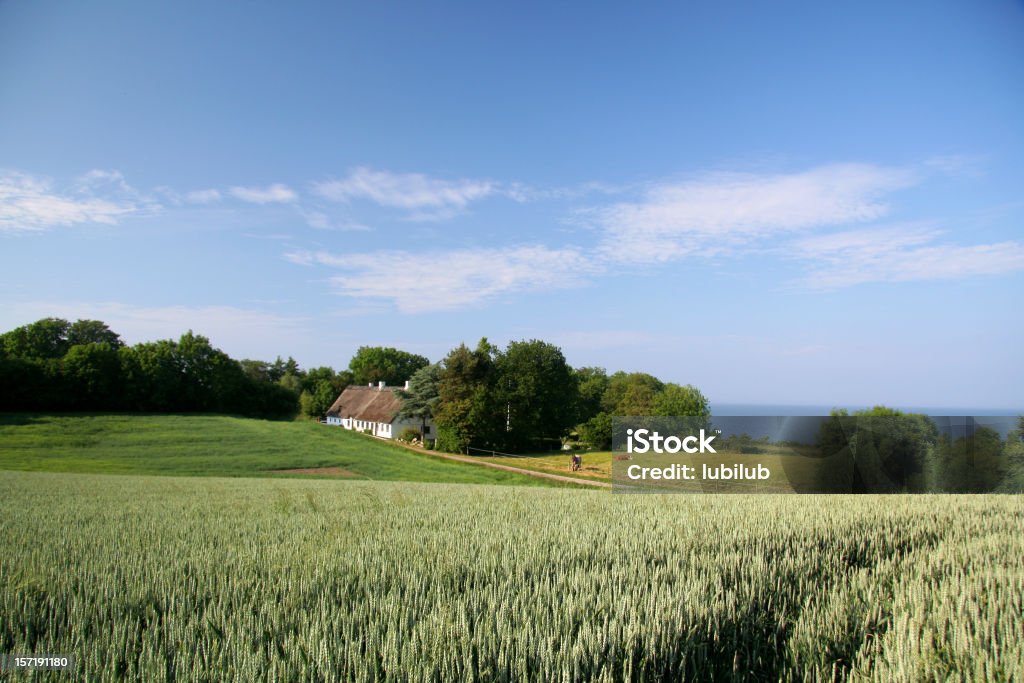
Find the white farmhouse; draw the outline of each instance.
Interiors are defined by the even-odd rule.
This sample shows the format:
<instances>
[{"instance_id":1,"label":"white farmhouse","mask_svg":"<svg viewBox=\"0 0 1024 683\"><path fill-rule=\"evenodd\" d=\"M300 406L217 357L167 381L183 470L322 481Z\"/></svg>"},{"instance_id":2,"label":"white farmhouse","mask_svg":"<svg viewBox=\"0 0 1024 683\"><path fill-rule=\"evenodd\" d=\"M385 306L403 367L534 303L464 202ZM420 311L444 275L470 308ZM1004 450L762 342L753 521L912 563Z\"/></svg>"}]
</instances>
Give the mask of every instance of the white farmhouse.
<instances>
[{"instance_id":1,"label":"white farmhouse","mask_svg":"<svg viewBox=\"0 0 1024 683\"><path fill-rule=\"evenodd\" d=\"M363 386L350 386L345 389L328 410L326 416L327 424L370 433L378 438L393 439L398 437L404 429L411 428L420 431L422 422L418 419L398 419L394 417L401 407L402 400L398 394L399 387L389 387L383 382ZM436 438L436 428L431 420L427 420L424 432L425 438ZM404 386L408 389L408 381Z\"/></svg>"}]
</instances>

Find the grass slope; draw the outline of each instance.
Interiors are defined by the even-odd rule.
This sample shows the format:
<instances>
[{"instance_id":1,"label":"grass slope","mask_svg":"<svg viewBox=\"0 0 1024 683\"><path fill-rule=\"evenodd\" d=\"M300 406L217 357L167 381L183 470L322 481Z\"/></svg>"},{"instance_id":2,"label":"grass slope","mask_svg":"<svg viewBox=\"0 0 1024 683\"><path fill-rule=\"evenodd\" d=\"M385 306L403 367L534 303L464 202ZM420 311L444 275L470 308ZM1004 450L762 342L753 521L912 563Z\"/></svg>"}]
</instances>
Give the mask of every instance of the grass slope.
<instances>
[{"instance_id":1,"label":"grass slope","mask_svg":"<svg viewBox=\"0 0 1024 683\"><path fill-rule=\"evenodd\" d=\"M275 470L332 467L342 468L362 479L545 486L553 482L498 470L459 463L410 452L370 437L309 422L277 422L221 416L163 415L6 415L0 415L0 469L59 472L223 476L286 476Z\"/></svg>"}]
</instances>

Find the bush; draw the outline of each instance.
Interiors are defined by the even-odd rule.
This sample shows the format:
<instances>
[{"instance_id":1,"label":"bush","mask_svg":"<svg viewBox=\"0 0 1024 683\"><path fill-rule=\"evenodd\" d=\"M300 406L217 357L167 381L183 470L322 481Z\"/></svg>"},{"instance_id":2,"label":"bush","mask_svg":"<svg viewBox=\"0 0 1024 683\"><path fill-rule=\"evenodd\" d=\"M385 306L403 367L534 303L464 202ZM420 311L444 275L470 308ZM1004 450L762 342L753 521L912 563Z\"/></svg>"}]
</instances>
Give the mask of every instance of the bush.
<instances>
[{"instance_id":1,"label":"bush","mask_svg":"<svg viewBox=\"0 0 1024 683\"><path fill-rule=\"evenodd\" d=\"M589 445L592 449L599 450L605 450L610 448L612 443L612 417L608 413L602 412L592 418L586 422L577 426L576 430L581 441Z\"/></svg>"},{"instance_id":2,"label":"bush","mask_svg":"<svg viewBox=\"0 0 1024 683\"><path fill-rule=\"evenodd\" d=\"M468 445L468 439L458 429L444 425L438 425L438 435L435 444L437 449L445 452L456 453L463 453Z\"/></svg>"},{"instance_id":3,"label":"bush","mask_svg":"<svg viewBox=\"0 0 1024 683\"><path fill-rule=\"evenodd\" d=\"M419 430L412 427L407 427L402 430L397 439L401 441L410 443L419 440L420 434Z\"/></svg>"}]
</instances>

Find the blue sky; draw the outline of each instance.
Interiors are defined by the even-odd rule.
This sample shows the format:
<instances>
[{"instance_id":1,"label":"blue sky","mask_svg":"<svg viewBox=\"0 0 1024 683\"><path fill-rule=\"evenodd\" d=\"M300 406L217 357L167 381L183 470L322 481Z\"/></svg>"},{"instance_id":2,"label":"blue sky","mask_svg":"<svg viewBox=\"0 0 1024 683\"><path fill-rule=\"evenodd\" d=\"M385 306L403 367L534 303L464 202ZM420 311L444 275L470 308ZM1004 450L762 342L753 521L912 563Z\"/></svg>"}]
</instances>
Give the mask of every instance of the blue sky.
<instances>
[{"instance_id":1,"label":"blue sky","mask_svg":"<svg viewBox=\"0 0 1024 683\"><path fill-rule=\"evenodd\" d=\"M1007 2L713 3L241 3L31 2L0 3L0 327L7 329L48 315L104 319L130 342L175 336L191 327L236 357L295 356L303 366L344 366L359 345L394 345L437 360L461 341L539 338L559 344L572 364L651 372L665 380L696 384L715 402L1023 407L1020 296L1024 288L1024 4Z\"/></svg>"}]
</instances>

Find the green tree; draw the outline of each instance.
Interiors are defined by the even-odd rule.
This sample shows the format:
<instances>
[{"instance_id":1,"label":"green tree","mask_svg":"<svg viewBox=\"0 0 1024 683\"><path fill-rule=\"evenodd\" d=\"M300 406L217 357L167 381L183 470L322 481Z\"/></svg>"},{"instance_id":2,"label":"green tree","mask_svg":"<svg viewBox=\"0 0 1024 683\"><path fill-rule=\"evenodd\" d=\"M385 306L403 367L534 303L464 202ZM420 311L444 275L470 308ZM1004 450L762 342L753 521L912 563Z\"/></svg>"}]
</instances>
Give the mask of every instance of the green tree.
<instances>
[{"instance_id":1,"label":"green tree","mask_svg":"<svg viewBox=\"0 0 1024 683\"><path fill-rule=\"evenodd\" d=\"M313 395L307 390L303 390L299 397L299 410L300 414L309 417L318 417L318 412L313 404Z\"/></svg>"},{"instance_id":2,"label":"green tree","mask_svg":"<svg viewBox=\"0 0 1024 683\"><path fill-rule=\"evenodd\" d=\"M657 391L648 385L639 383L627 386L622 398L618 403L615 411L615 415L626 416L641 416L654 414L654 401L657 395Z\"/></svg>"},{"instance_id":3,"label":"green tree","mask_svg":"<svg viewBox=\"0 0 1024 683\"><path fill-rule=\"evenodd\" d=\"M70 325L67 332L67 341L70 346L82 345L94 343L106 343L115 351L125 345L118 334L113 332L103 321L80 319Z\"/></svg>"},{"instance_id":4,"label":"green tree","mask_svg":"<svg viewBox=\"0 0 1024 683\"><path fill-rule=\"evenodd\" d=\"M141 411L168 412L182 409L183 372L178 361L175 341L167 340L141 343L120 349L119 353L125 389L123 399L123 405L126 410Z\"/></svg>"},{"instance_id":5,"label":"green tree","mask_svg":"<svg viewBox=\"0 0 1024 683\"><path fill-rule=\"evenodd\" d=\"M418 370L430 364L427 358L389 347L374 347L364 346L359 348L351 360L349 366L355 384L377 383L382 381L389 385L402 385Z\"/></svg>"},{"instance_id":6,"label":"green tree","mask_svg":"<svg viewBox=\"0 0 1024 683\"><path fill-rule=\"evenodd\" d=\"M40 359L60 359L65 355L70 347L67 336L70 326L67 320L56 318L46 318L14 329L0 336L0 344L4 349L6 356L13 357Z\"/></svg>"},{"instance_id":7,"label":"green tree","mask_svg":"<svg viewBox=\"0 0 1024 683\"><path fill-rule=\"evenodd\" d=\"M499 433L503 434L505 429L504 412L498 408L494 399L493 384L496 368L497 349L482 337L475 350L470 350L464 343L452 350L443 361L438 388L439 399L435 417L438 427L437 449L453 452L464 452L470 445L485 446L495 446Z\"/></svg>"},{"instance_id":8,"label":"green tree","mask_svg":"<svg viewBox=\"0 0 1024 683\"><path fill-rule=\"evenodd\" d=\"M291 372L287 372L277 380L277 384L297 396L303 391L303 378L300 376Z\"/></svg>"},{"instance_id":9,"label":"green tree","mask_svg":"<svg viewBox=\"0 0 1024 683\"><path fill-rule=\"evenodd\" d=\"M944 434L929 455L925 467L925 477L929 491L957 493L985 493L1005 489L1007 481L1013 478L1011 459L1006 456L1013 450L1008 448L1010 441L1004 444L996 430L982 426L975 428L965 435L953 440Z\"/></svg>"},{"instance_id":10,"label":"green tree","mask_svg":"<svg viewBox=\"0 0 1024 683\"><path fill-rule=\"evenodd\" d=\"M245 375L253 381L260 382L271 382L276 380L271 379L271 364L267 362L263 361L248 359L244 359L238 362L242 368Z\"/></svg>"},{"instance_id":11,"label":"green tree","mask_svg":"<svg viewBox=\"0 0 1024 683\"><path fill-rule=\"evenodd\" d=\"M73 406L80 409L103 410L114 408L119 400L121 366L118 351L106 342L73 345L63 359L63 369Z\"/></svg>"},{"instance_id":12,"label":"green tree","mask_svg":"<svg viewBox=\"0 0 1024 683\"><path fill-rule=\"evenodd\" d=\"M710 407L707 399L697 388L691 385L682 386L672 383L667 383L663 388L653 399L651 405L652 411L651 415L660 416L691 416L706 417L710 416Z\"/></svg>"},{"instance_id":13,"label":"green tree","mask_svg":"<svg viewBox=\"0 0 1024 683\"><path fill-rule=\"evenodd\" d=\"M627 373L620 371L610 376L607 388L602 398L602 409L611 415L630 416L651 415L653 410L653 403L655 396L663 389L664 384L654 376L646 373Z\"/></svg>"},{"instance_id":14,"label":"green tree","mask_svg":"<svg viewBox=\"0 0 1024 683\"><path fill-rule=\"evenodd\" d=\"M426 366L416 371L409 380L409 388L398 392L402 400L402 406L396 416L400 418L420 421L420 441L424 441L425 435L426 421L433 419L440 397L439 390L442 372L441 364L437 363Z\"/></svg>"},{"instance_id":15,"label":"green tree","mask_svg":"<svg viewBox=\"0 0 1024 683\"><path fill-rule=\"evenodd\" d=\"M176 342L168 339L122 348L119 352L126 389L125 393L126 407L133 410L170 411L211 411L248 412L258 402L248 395L252 388L241 365L211 345L207 338L189 331ZM291 400L297 402L297 393Z\"/></svg>"},{"instance_id":16,"label":"green tree","mask_svg":"<svg viewBox=\"0 0 1024 683\"><path fill-rule=\"evenodd\" d=\"M48 372L47 366L58 362L18 357L6 357L0 352L0 409L9 411L50 410L57 409L54 399L59 398L59 386L54 384L52 379L60 373L55 371Z\"/></svg>"},{"instance_id":17,"label":"green tree","mask_svg":"<svg viewBox=\"0 0 1024 683\"><path fill-rule=\"evenodd\" d=\"M578 390L577 378L558 346L538 340L512 342L496 359L496 402L505 407L505 431L500 446L515 451L542 449L548 445L560 443L561 438L575 422L577 414Z\"/></svg>"},{"instance_id":18,"label":"green tree","mask_svg":"<svg viewBox=\"0 0 1024 683\"><path fill-rule=\"evenodd\" d=\"M834 457L849 463L852 467L847 484L855 492L893 493L903 491L922 491L927 487L925 465L938 440L938 429L927 415L906 413L883 406L876 406L870 409L857 411L851 416L844 411L833 411L832 418L822 425L818 438L818 449L824 457ZM836 478L838 465L833 469L821 468L820 476Z\"/></svg>"},{"instance_id":19,"label":"green tree","mask_svg":"<svg viewBox=\"0 0 1024 683\"><path fill-rule=\"evenodd\" d=\"M331 380L327 379L322 379L317 382L312 393L304 389L301 395L307 395L310 397L307 409L302 412L311 417L321 418L325 416L328 411L340 392L336 391Z\"/></svg>"},{"instance_id":20,"label":"green tree","mask_svg":"<svg viewBox=\"0 0 1024 683\"><path fill-rule=\"evenodd\" d=\"M601 412L585 422L577 425L576 430L581 441L587 444L590 448L598 450L608 450L612 447L613 429L612 416L605 412Z\"/></svg>"},{"instance_id":21,"label":"green tree","mask_svg":"<svg viewBox=\"0 0 1024 683\"><path fill-rule=\"evenodd\" d=\"M1003 448L1004 468L1004 478L997 489L1002 492L1024 493L1024 416L1019 416L1017 428L1009 432Z\"/></svg>"},{"instance_id":22,"label":"green tree","mask_svg":"<svg viewBox=\"0 0 1024 683\"><path fill-rule=\"evenodd\" d=\"M185 410L232 412L243 400L241 394L246 390L245 375L240 365L221 350L212 346L208 338L195 334L191 330L182 335L175 348L177 364L183 374L181 401Z\"/></svg>"},{"instance_id":23,"label":"green tree","mask_svg":"<svg viewBox=\"0 0 1024 683\"><path fill-rule=\"evenodd\" d=\"M602 412L602 400L609 384L609 379L605 369L598 367L583 367L575 370L574 372L578 389L577 410L576 421L580 423L585 422Z\"/></svg>"}]
</instances>

